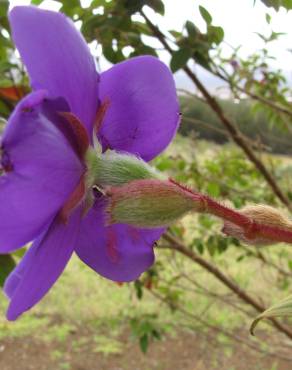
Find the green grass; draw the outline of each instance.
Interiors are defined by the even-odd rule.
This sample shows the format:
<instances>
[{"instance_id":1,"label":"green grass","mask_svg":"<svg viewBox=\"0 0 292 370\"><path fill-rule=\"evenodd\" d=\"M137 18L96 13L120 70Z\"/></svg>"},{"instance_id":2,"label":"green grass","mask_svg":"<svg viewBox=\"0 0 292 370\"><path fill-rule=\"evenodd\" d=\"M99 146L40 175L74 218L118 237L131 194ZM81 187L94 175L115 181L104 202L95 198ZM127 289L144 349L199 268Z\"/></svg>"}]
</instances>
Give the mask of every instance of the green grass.
<instances>
[{"instance_id":1,"label":"green grass","mask_svg":"<svg viewBox=\"0 0 292 370\"><path fill-rule=\"evenodd\" d=\"M25 335L29 333L34 333L42 332L47 323L57 317L65 322L75 324L92 323L95 327L102 326L105 321L112 329L130 314L132 315L139 312L144 313L151 311L155 304L150 302L142 302L132 299L133 292L126 284L121 287L114 283L100 277L93 271L83 264L74 256L68 265L65 271L48 295L35 307L15 322L8 322L5 318L5 311L7 304L7 300L1 292L0 337ZM51 329L43 335L50 338L50 332L54 331L55 337L62 339L71 328L70 324L61 327L57 323L55 331Z\"/></svg>"},{"instance_id":2,"label":"green grass","mask_svg":"<svg viewBox=\"0 0 292 370\"><path fill-rule=\"evenodd\" d=\"M0 338L34 335L46 341L57 341L64 342L70 332L78 327L88 326L99 332L104 330L108 331L113 338L127 325L130 317L142 317L148 314L157 313L159 303L147 293L142 300L138 300L135 296L132 284L125 284L121 287L98 276L74 257L67 267L65 272L50 292L38 305L15 322L8 322L5 318L5 310L7 302L3 294L1 295L0 330ZM228 261L234 261L234 256L237 252L232 250L217 258L217 264L226 267L225 273L235 276L242 287L252 287L253 291L265 291L265 299L281 295L277 290L276 286L267 286L258 273L259 266L253 263L244 265L240 263L228 265ZM226 306L217 304L208 309L208 314L204 311L210 303L210 298L203 295L190 293L185 295L184 300L185 307L197 314L203 312L206 319L211 319L214 324L226 324L227 320L229 329L248 325L247 321L237 312L233 312ZM181 259L181 268L188 274L210 290L214 290L222 293L226 290L205 272L200 271L185 259ZM161 323L166 325L170 322L175 322L179 326L180 315L174 315L164 306L159 305L159 315ZM164 271L164 277L170 277L174 273L170 264ZM167 262L170 254L159 251L158 258ZM59 321L54 324L55 317ZM254 284L255 279L257 284L255 289Z\"/></svg>"}]
</instances>

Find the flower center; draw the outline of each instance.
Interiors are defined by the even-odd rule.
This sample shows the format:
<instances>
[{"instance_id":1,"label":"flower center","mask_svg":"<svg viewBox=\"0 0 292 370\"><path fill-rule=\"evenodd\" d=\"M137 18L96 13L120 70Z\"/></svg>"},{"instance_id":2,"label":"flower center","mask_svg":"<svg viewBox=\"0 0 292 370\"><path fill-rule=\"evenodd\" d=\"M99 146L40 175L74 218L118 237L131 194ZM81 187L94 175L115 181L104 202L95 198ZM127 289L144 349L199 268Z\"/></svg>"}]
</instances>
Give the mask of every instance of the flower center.
<instances>
[{"instance_id":1,"label":"flower center","mask_svg":"<svg viewBox=\"0 0 292 370\"><path fill-rule=\"evenodd\" d=\"M96 156L95 150L101 154L102 150L97 138L97 134L102 124L104 117L109 106L109 100L107 99L101 103L95 118L93 130L93 146L90 145L90 141L85 126L75 115L70 112L59 112L59 115L63 117L71 127L76 146L75 148L80 159L85 165L85 170L80 179L79 182L63 206L60 212L60 218L63 223L67 223L68 219L75 208L83 203L83 213L85 216L95 202L101 195L98 190L93 188L95 184L94 181L94 177L91 170L90 164L87 159L94 152ZM93 167L96 161L93 161Z\"/></svg>"}]
</instances>

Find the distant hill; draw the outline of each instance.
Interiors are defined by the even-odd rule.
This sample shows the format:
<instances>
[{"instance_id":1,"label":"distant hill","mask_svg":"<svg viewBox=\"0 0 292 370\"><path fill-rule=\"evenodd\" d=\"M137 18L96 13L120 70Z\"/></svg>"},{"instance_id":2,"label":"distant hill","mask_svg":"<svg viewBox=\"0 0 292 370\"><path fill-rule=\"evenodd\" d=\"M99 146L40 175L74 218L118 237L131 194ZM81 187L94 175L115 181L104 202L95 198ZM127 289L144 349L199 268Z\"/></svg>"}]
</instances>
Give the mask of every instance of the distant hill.
<instances>
[{"instance_id":1,"label":"distant hill","mask_svg":"<svg viewBox=\"0 0 292 370\"><path fill-rule=\"evenodd\" d=\"M221 98L220 102L225 112L239 127L242 133L254 141L256 147L270 152L282 154L292 155L292 133L287 130L283 125L273 122L264 111L255 112L252 103L248 100L243 101L236 103L230 100L222 100ZM192 133L196 135L200 138L213 141L217 143L225 143L230 139L224 133L224 128L216 115L207 105L198 99L185 96L180 96L181 110L183 114L180 130L181 135L187 136Z\"/></svg>"}]
</instances>

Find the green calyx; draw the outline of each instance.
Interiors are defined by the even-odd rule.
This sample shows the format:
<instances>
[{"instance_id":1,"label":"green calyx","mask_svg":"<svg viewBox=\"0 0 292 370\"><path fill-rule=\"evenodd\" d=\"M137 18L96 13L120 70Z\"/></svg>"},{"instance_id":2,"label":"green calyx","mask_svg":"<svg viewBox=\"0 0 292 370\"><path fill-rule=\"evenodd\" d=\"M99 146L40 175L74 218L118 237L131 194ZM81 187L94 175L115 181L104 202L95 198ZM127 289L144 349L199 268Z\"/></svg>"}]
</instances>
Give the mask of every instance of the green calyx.
<instances>
[{"instance_id":1,"label":"green calyx","mask_svg":"<svg viewBox=\"0 0 292 370\"><path fill-rule=\"evenodd\" d=\"M89 148L86 154L87 175L85 179L87 188L95 186L102 192L107 199L106 215L108 224L122 223L145 228L157 228L167 226L179 219L189 212L196 211L200 212L204 211L204 201L198 194L191 191L187 188L175 182L157 171L141 159L126 153L111 151L102 154L99 148Z\"/></svg>"},{"instance_id":2,"label":"green calyx","mask_svg":"<svg viewBox=\"0 0 292 370\"><path fill-rule=\"evenodd\" d=\"M167 178L141 159L129 154L113 151L108 151L104 154L98 153L93 149L89 149L86 154L86 162L88 170L87 181L91 186L95 185L102 188L109 186L121 186L135 180L150 179L157 179L164 180Z\"/></svg>"},{"instance_id":3,"label":"green calyx","mask_svg":"<svg viewBox=\"0 0 292 370\"><path fill-rule=\"evenodd\" d=\"M137 180L123 186L109 188L106 193L109 200L107 210L108 224L121 223L126 223L137 227L152 228L167 226L171 224L179 219L189 212L194 211L202 211L202 201L190 192L169 181L164 181L153 179Z\"/></svg>"}]
</instances>

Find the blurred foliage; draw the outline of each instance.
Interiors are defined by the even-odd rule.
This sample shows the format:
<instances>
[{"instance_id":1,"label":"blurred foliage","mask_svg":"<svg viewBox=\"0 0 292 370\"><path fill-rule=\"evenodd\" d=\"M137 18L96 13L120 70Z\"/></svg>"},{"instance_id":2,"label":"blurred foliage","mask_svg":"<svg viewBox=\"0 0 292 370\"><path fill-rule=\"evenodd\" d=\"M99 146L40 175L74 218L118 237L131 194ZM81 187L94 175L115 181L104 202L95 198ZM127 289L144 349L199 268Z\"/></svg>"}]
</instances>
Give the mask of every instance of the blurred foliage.
<instances>
[{"instance_id":1,"label":"blurred foliage","mask_svg":"<svg viewBox=\"0 0 292 370\"><path fill-rule=\"evenodd\" d=\"M292 144L291 135L287 134L287 130L278 123L274 113L271 113L269 109L262 109L258 104L254 104L251 99L247 99L235 102L231 100L221 100L220 103L226 113L237 125L245 136L250 139L256 149L276 153L292 155ZM225 143L229 141L229 137L224 130L220 129L220 123L219 119L214 112L210 109L208 105L198 98L185 95L180 97L181 109L183 113L182 120L179 131L182 135L187 136L192 135L199 138L213 141L217 143Z\"/></svg>"},{"instance_id":2,"label":"blurred foliage","mask_svg":"<svg viewBox=\"0 0 292 370\"><path fill-rule=\"evenodd\" d=\"M157 323L157 315L150 314L148 315L144 315L143 318L139 317L131 319L130 324L134 338L139 340L140 347L142 352L145 353L147 352L150 342L154 340L161 340L161 329L158 328Z\"/></svg>"},{"instance_id":3,"label":"blurred foliage","mask_svg":"<svg viewBox=\"0 0 292 370\"><path fill-rule=\"evenodd\" d=\"M4 254L0 255L0 286L2 287L4 284L6 278L16 265L16 264L12 256L7 254Z\"/></svg>"},{"instance_id":4,"label":"blurred foliage","mask_svg":"<svg viewBox=\"0 0 292 370\"><path fill-rule=\"evenodd\" d=\"M291 89L283 72L270 66L274 58L270 53L268 44L277 42L284 35L272 29L272 15L263 14L270 28L268 34L258 33L263 48L243 59L240 55L241 45L234 45L228 55L222 46L224 41L224 28L214 23L212 14L204 6L199 6L199 13L205 27L199 28L197 19L191 14L181 30L155 28L147 20L155 11L157 20L164 16L164 5L162 0L93 0L88 7L82 7L79 0L61 0L59 9L80 24L82 32L88 43L100 45L102 50L97 57L97 63L101 55L114 64L134 56L145 54L160 56L161 46L155 46L161 37L168 42L172 50L168 62L173 72L197 65L220 79L228 91L228 99L219 101L227 116L231 117L241 132L249 138L254 149L261 153L262 159L292 201L292 165L290 160L268 155L269 151L291 155L292 136L291 123ZM229 202L238 209L248 203L263 203L280 206L275 196L258 172L239 149L228 143L228 138L218 119L199 94L192 95L188 93L180 97L183 118L180 130L188 139L178 137L178 149L161 156L154 161L158 169L165 171L174 178L209 195ZM261 252L247 248L231 238L224 238L220 233L221 224L217 221L202 214L171 227L170 232L181 239L193 251L232 274L238 285L244 288L246 283L245 269L248 264L271 273L272 283L282 292L290 288L292 258L285 248L279 248L272 253L267 249ZM191 277L196 273L196 268L188 266L183 259L172 254L168 264L162 258L132 286L139 301L145 298L145 292L159 294L168 304L173 315L181 303L187 310L186 291L190 288L182 283L187 275ZM6 120L16 104L30 89L27 75L11 40L7 17L8 1L2 0L0 4L0 116ZM133 336L139 340L141 351L146 352L151 341L161 338L164 330L156 323L158 315L145 314L143 318L131 316L130 320ZM0 255L1 284L14 265L13 257ZM277 10L282 6L288 10L292 8L291 0L261 0L264 4ZM197 140L197 137L227 144L223 146L212 145ZM105 343L95 343L105 351L111 351ZM208 297L203 288L196 286L200 281L194 281L195 288ZM31 0L34 5L42 4L43 0ZM217 311L216 320L222 325ZM60 330L61 335L67 335L67 331Z\"/></svg>"},{"instance_id":5,"label":"blurred foliage","mask_svg":"<svg viewBox=\"0 0 292 370\"><path fill-rule=\"evenodd\" d=\"M279 10L280 7L286 8L288 10L292 9L292 0L260 0L268 7L272 7L276 10Z\"/></svg>"}]
</instances>

